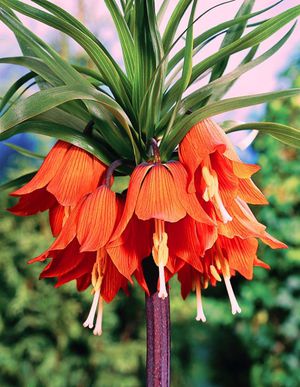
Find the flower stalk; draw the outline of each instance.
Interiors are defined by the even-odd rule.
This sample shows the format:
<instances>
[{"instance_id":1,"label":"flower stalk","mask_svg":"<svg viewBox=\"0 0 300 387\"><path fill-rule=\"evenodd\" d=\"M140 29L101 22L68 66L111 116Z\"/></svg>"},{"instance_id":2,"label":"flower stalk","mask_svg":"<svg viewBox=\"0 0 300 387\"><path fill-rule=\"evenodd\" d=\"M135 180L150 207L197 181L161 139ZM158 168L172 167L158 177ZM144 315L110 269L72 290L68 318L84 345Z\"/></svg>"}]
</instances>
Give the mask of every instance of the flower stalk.
<instances>
[{"instance_id":1,"label":"flower stalk","mask_svg":"<svg viewBox=\"0 0 300 387\"><path fill-rule=\"evenodd\" d=\"M153 258L149 257L144 260L143 264L144 274L151 295L145 295L146 318L147 340L146 378L148 387L170 387L170 298L169 296L163 299L159 297L157 290L158 268L154 262Z\"/></svg>"}]
</instances>

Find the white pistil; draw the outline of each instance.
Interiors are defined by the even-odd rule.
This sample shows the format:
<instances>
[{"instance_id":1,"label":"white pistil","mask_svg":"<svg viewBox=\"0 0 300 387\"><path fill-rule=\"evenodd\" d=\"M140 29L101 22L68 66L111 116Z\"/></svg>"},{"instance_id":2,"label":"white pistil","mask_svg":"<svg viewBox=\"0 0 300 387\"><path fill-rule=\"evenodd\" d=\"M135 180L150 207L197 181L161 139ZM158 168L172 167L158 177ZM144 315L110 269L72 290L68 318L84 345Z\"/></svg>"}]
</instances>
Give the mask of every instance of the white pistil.
<instances>
[{"instance_id":1,"label":"white pistil","mask_svg":"<svg viewBox=\"0 0 300 387\"><path fill-rule=\"evenodd\" d=\"M86 320L83 324L84 327L89 327L91 330L94 326L94 321L95 315L99 301L100 293L100 289L95 292L91 308L88 316Z\"/></svg>"},{"instance_id":2,"label":"white pistil","mask_svg":"<svg viewBox=\"0 0 300 387\"><path fill-rule=\"evenodd\" d=\"M159 264L159 290L158 297L164 299L168 297L168 292L167 294L166 286L164 270L164 266L163 264Z\"/></svg>"},{"instance_id":3,"label":"white pistil","mask_svg":"<svg viewBox=\"0 0 300 387\"><path fill-rule=\"evenodd\" d=\"M230 281L230 277L224 275L224 279L227 291L231 305L232 314L234 315L237 313L241 313L241 309L239 305L238 304L237 300L233 291L233 289Z\"/></svg>"},{"instance_id":4,"label":"white pistil","mask_svg":"<svg viewBox=\"0 0 300 387\"><path fill-rule=\"evenodd\" d=\"M100 336L102 333L102 327L103 309L103 301L101 295L99 298L98 307L98 311L96 323L95 328L93 331L93 334L96 335Z\"/></svg>"},{"instance_id":5,"label":"white pistil","mask_svg":"<svg viewBox=\"0 0 300 387\"><path fill-rule=\"evenodd\" d=\"M203 309L201 292L201 288L199 279L197 279L196 282L196 290L197 308L197 313L196 320L199 321L206 322L206 318Z\"/></svg>"}]
</instances>

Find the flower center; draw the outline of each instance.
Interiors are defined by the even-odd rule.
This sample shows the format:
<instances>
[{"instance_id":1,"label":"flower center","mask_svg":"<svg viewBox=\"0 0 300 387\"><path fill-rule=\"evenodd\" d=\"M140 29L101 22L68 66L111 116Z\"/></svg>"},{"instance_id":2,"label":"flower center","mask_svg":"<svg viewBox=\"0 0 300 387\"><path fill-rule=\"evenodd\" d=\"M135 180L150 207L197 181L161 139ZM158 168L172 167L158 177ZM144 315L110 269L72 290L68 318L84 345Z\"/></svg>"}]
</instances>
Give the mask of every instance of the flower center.
<instances>
[{"instance_id":1,"label":"flower center","mask_svg":"<svg viewBox=\"0 0 300 387\"><path fill-rule=\"evenodd\" d=\"M97 253L96 261L93 268L92 273L92 277L91 279L93 288L92 293L94 295L92 305L88 316L86 320L83 324L84 327L89 327L91 330L94 326L94 322L96 313L97 311L97 315L96 324L92 334L101 336L102 332L103 305L103 300L100 293L101 289L102 282L105 270L107 254L105 249L101 248Z\"/></svg>"},{"instance_id":2,"label":"flower center","mask_svg":"<svg viewBox=\"0 0 300 387\"><path fill-rule=\"evenodd\" d=\"M225 225L228 221L232 221L232 218L227 211L224 205L221 197L219 191L219 184L218 177L215 171L213 170L210 172L209 168L207 166L203 166L202 171L202 175L206 185L206 187L203 194L203 198L206 202L211 201L214 199L215 203L214 203L218 208L221 214L222 220Z\"/></svg>"},{"instance_id":3,"label":"flower center","mask_svg":"<svg viewBox=\"0 0 300 387\"><path fill-rule=\"evenodd\" d=\"M165 231L165 226L164 221L155 219L155 231L153 235L153 245L152 252L153 258L155 262L159 269L159 292L158 297L165 299L168 295L166 288L164 269L167 263L169 255L169 251L167 243L168 237L167 233Z\"/></svg>"}]
</instances>

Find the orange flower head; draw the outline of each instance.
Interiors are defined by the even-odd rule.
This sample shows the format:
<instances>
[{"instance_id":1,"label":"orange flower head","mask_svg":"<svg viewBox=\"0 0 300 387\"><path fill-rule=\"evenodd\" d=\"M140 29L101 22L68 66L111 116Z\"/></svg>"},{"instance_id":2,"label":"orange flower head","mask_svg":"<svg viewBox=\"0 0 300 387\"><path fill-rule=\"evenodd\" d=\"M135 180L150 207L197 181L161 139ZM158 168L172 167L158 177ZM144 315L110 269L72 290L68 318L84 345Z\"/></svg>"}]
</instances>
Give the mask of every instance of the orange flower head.
<instances>
[{"instance_id":1,"label":"orange flower head","mask_svg":"<svg viewBox=\"0 0 300 387\"><path fill-rule=\"evenodd\" d=\"M259 259L257 256L258 240L252 237L245 239L235 236L231 238L220 235L210 250L206 251L204 257L201 258L203 270L198 271L190 265L186 264L178 271L178 278L181 283L181 289L182 297L185 298L192 290L196 290L197 304L197 320L206 321L202 306L201 293L201 289L206 289L209 284L216 286L216 282L221 282L223 277L225 285L231 305L232 314L240 313L241 311L233 290L230 279L233 276L238 272L250 281L253 276L253 266L259 266L269 269L269 266ZM273 248L283 248L287 246L267 234L262 237L263 241L267 243Z\"/></svg>"},{"instance_id":2,"label":"orange flower head","mask_svg":"<svg viewBox=\"0 0 300 387\"><path fill-rule=\"evenodd\" d=\"M238 197L247 202L253 204L266 204L267 202L263 195L253 183L251 179L251 175L259 170L258 166L241 162L224 132L216 123L209 119L205 119L192 127L180 144L179 149L179 156L180 160L185 166L189 175L189 192L197 192L198 198L212 204L215 210L217 217L225 224L233 220L229 212L233 201Z\"/></svg>"},{"instance_id":3,"label":"orange flower head","mask_svg":"<svg viewBox=\"0 0 300 387\"><path fill-rule=\"evenodd\" d=\"M94 334L101 334L102 326L103 300L110 302L121 288L126 292L128 281L132 282L131 275L136 272L139 280L140 268L137 261L125 260L109 253L109 246L110 238L119 219L123 208L122 200L106 185L101 185L92 193L85 196L77 205L71 213L60 234L50 248L40 256L30 262L41 261L52 256L51 261L42 272L41 277L58 277L57 287L76 278L78 288L84 289L92 283L94 297L91 309L88 317L84 324L85 327L93 328L96 311L98 311Z\"/></svg>"},{"instance_id":4,"label":"orange flower head","mask_svg":"<svg viewBox=\"0 0 300 387\"><path fill-rule=\"evenodd\" d=\"M159 160L153 163L144 163L137 166L131 176L127 194L126 203L122 217L112 239L119 238L126 229L131 219L136 218L143 222L144 226L150 222L150 228L148 228L148 234L153 228L152 237L152 254L155 262L159 269L159 297L163 298L167 297L167 293L165 281L165 267L171 265L170 256L177 257L184 259L183 257L188 255L182 251L182 246L177 246L172 235L172 244L169 244L170 236L168 235L167 228L177 224L184 226L187 222L180 223L185 219L200 222L209 225L214 224L201 207L194 193L188 193L186 189L187 185L187 174L183 166L180 162L172 161L162 164ZM189 246L184 249L188 250Z\"/></svg>"},{"instance_id":5,"label":"orange flower head","mask_svg":"<svg viewBox=\"0 0 300 387\"><path fill-rule=\"evenodd\" d=\"M16 215L25 216L34 214L40 211L44 211L49 209L49 216L51 228L54 236L58 235L70 212L76 205L84 195L94 191L98 185L106 170L106 166L93 156L80 148L63 141L58 141L51 150L45 159L40 168L32 180L21 188L11 193L11 196L15 196L20 198L19 202L9 210Z\"/></svg>"}]
</instances>

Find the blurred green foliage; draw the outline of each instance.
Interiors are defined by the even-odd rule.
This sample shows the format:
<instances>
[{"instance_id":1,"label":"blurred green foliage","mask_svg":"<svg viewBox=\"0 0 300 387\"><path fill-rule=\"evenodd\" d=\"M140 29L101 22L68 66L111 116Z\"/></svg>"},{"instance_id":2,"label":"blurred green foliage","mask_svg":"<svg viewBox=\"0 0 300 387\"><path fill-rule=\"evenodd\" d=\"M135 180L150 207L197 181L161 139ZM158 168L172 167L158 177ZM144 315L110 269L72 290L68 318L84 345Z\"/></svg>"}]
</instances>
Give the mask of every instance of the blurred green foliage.
<instances>
[{"instance_id":1,"label":"blurred green foliage","mask_svg":"<svg viewBox=\"0 0 300 387\"><path fill-rule=\"evenodd\" d=\"M177 281L171 281L172 352L172 387L229 387L233 386L250 387L296 387L300 385L300 342L299 338L300 326L300 225L299 210L300 186L299 175L300 171L299 154L267 136L260 135L255 145L262 168L255 179L270 201L270 206L255 209L258 219L268 226L269 231L289 245L289 249L285 251L274 251L261 245L259 256L273 267L270 272L259 268L255 270L255 279L250 282L239 277L233 280L233 284L242 308L242 314L236 318L232 316L224 287L221 285L204 293L204 306L208 321L205 325L195 321L195 297L191 296L183 303ZM95 337L81 325L87 315L92 298L89 291L78 294L73 283L55 290L51 280L38 281L38 276L43 264L27 266L26 261L42 252L51 242L46 213L28 218L17 218L2 210L0 216L0 386L103 387L133 387L144 386L145 334L144 296L135 285L130 298L120 295L112 304L105 306L104 331L102 338ZM263 119L300 127L299 98L270 103ZM292 64L283 77L292 85L300 87L300 62ZM0 208L4 209L14 201L5 194L0 196ZM22 165L22 170L30 169L30 162L16 156L15 164Z\"/></svg>"}]
</instances>

